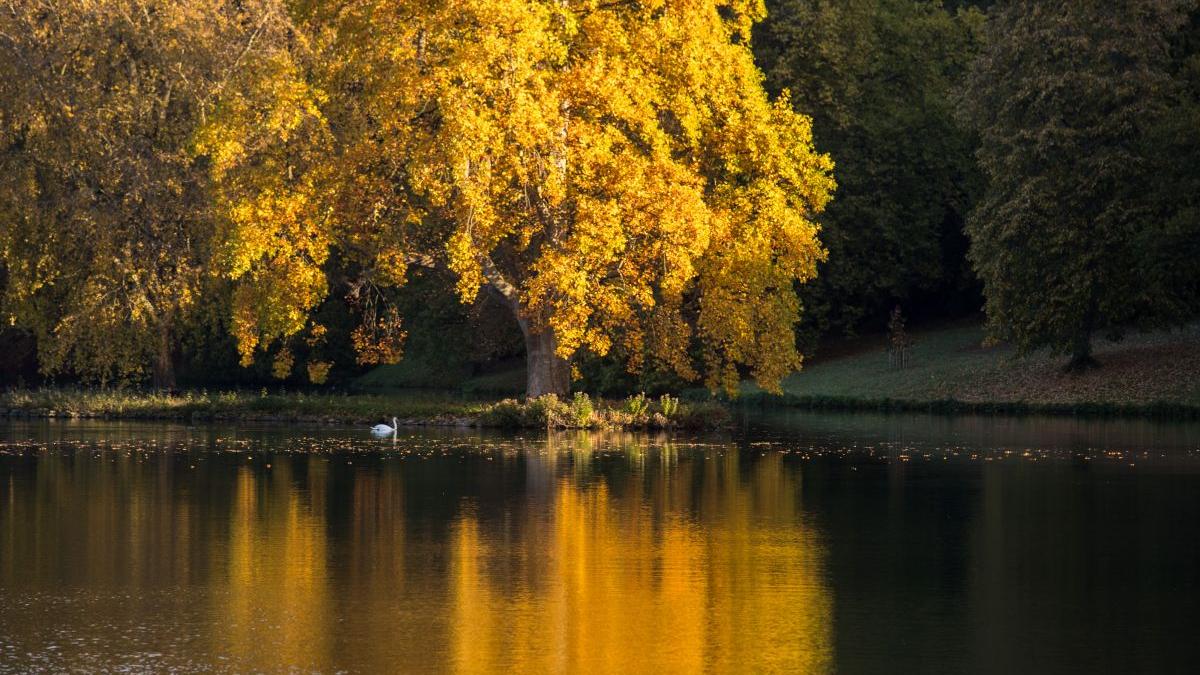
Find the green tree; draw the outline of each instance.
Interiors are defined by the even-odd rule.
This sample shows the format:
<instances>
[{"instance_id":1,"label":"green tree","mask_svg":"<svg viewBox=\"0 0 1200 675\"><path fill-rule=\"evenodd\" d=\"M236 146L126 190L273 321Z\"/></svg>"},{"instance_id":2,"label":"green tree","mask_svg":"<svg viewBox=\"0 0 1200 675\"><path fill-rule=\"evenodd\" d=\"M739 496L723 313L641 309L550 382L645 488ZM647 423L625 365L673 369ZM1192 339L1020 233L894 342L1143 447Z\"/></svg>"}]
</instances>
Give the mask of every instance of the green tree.
<instances>
[{"instance_id":1,"label":"green tree","mask_svg":"<svg viewBox=\"0 0 1200 675\"><path fill-rule=\"evenodd\" d=\"M933 0L768 0L768 18L755 31L755 52L771 90L791 89L794 107L813 117L815 144L831 154L837 164L839 192L821 219L828 259L820 265L817 279L799 290L805 308L804 327L807 341L835 329L850 331L871 319L881 327L893 305L924 293L968 307L977 302L975 283L965 260L966 242L961 230L979 185L972 135L962 130L955 121L953 91L977 50L983 18L977 10L950 11Z\"/></svg>"},{"instance_id":2,"label":"green tree","mask_svg":"<svg viewBox=\"0 0 1200 675\"><path fill-rule=\"evenodd\" d=\"M1070 355L1070 370L1093 365L1092 336L1101 331L1115 338L1129 326L1148 327L1185 318L1174 310L1175 290L1158 281L1163 260L1154 254L1170 220L1155 184L1166 177L1153 171L1160 163L1154 138L1174 106L1175 83L1169 72L1171 37L1177 34L1189 2L1174 0L1122 0L1069 3L1027 0L1008 2L993 9L987 29L987 46L973 66L962 98L964 117L981 135L979 158L989 180L985 196L969 220L970 257L983 282L989 323L995 337L1012 340L1024 351L1041 348Z\"/></svg>"},{"instance_id":3,"label":"green tree","mask_svg":"<svg viewBox=\"0 0 1200 675\"><path fill-rule=\"evenodd\" d=\"M1153 288L1161 313L1182 320L1200 315L1200 238L1200 173L1195 168L1200 165L1200 3L1193 0L1189 19L1184 29L1178 32L1171 41L1169 104L1171 109L1150 131L1151 165L1148 195L1156 206L1155 218L1163 224L1152 231L1152 236L1141 238L1142 254L1153 263L1146 266L1144 283Z\"/></svg>"}]
</instances>

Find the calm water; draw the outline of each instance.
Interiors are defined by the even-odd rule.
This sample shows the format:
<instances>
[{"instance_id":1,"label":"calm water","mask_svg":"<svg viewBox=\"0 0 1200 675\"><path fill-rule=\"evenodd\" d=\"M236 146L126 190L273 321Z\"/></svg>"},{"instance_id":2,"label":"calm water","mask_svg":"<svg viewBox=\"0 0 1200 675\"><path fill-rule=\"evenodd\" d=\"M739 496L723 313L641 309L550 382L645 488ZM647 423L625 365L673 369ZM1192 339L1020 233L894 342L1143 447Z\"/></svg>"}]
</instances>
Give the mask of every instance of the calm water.
<instances>
[{"instance_id":1,"label":"calm water","mask_svg":"<svg viewBox=\"0 0 1200 675\"><path fill-rule=\"evenodd\" d=\"M470 432L416 433L381 442L356 429L196 427L83 422L0 423L0 670L467 672L1196 672L1200 647L1200 426L1127 422L795 414L753 418L732 435L684 439L642 435L491 436Z\"/></svg>"}]
</instances>

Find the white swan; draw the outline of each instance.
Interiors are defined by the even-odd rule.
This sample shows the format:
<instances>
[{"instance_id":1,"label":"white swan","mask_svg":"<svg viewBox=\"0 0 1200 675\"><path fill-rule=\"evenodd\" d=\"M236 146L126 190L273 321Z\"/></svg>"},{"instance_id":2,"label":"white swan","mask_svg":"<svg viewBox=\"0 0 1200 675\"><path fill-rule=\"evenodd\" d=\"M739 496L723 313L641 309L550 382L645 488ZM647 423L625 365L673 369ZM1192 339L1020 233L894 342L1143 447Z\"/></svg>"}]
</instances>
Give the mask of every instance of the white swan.
<instances>
[{"instance_id":1,"label":"white swan","mask_svg":"<svg viewBox=\"0 0 1200 675\"><path fill-rule=\"evenodd\" d=\"M384 436L395 433L398 428L397 417L392 417L392 427L385 424L378 424L370 428L371 433L378 436Z\"/></svg>"}]
</instances>

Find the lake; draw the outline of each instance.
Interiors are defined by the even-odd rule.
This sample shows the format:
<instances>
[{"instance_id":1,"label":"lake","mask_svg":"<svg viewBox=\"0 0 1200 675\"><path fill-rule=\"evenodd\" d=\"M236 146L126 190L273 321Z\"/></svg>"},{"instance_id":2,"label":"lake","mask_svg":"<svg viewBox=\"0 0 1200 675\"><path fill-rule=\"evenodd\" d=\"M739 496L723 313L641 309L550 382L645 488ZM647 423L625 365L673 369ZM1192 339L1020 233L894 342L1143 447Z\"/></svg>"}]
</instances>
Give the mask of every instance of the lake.
<instances>
[{"instance_id":1,"label":"lake","mask_svg":"<svg viewBox=\"0 0 1200 675\"><path fill-rule=\"evenodd\" d=\"M1135 421L794 413L750 414L730 433L701 436L572 433L507 435L468 430L407 431L382 441L359 429L176 425L82 421L0 422L0 672L56 671L658 672L1195 672L1200 654L1200 425Z\"/></svg>"}]
</instances>

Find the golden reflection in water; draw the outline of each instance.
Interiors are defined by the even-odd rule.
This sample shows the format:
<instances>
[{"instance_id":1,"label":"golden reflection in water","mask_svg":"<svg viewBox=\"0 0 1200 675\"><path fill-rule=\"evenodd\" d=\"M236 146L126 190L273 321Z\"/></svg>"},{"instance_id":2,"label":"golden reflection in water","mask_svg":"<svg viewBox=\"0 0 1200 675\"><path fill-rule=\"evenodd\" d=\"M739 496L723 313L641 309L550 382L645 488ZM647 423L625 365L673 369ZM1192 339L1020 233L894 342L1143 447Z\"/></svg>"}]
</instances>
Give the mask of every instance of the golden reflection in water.
<instances>
[{"instance_id":1,"label":"golden reflection in water","mask_svg":"<svg viewBox=\"0 0 1200 675\"><path fill-rule=\"evenodd\" d=\"M33 473L0 484L0 591L9 586L66 594L95 587L106 593L80 596L69 611L0 616L0 634L19 644L39 644L49 629L86 638L62 653L62 668L98 669L132 662L120 640L88 641L113 629L141 636L143 652L171 652L182 666L204 664L236 671L481 672L821 672L831 668L832 605L821 538L800 507L799 466L785 465L780 455L750 456L729 446L681 449L661 439L588 437L509 442L439 459L362 458L339 455L172 456L106 453L42 454ZM105 644L103 655L87 651L88 645Z\"/></svg>"},{"instance_id":2,"label":"golden reflection in water","mask_svg":"<svg viewBox=\"0 0 1200 675\"><path fill-rule=\"evenodd\" d=\"M666 449L666 470L652 473L645 481L632 481L617 495L602 481L582 485L568 476L557 479L549 505L527 500L518 531L531 541L515 543L510 532L485 535L483 514L465 508L453 532L451 576L453 668L458 672L698 672L704 670L752 672L823 672L830 669L832 654L831 595L823 580L821 543L797 512L798 486L776 455L756 461L748 476L742 476L737 453L678 460ZM543 462L552 471L553 459Z\"/></svg>"},{"instance_id":3,"label":"golden reflection in water","mask_svg":"<svg viewBox=\"0 0 1200 675\"><path fill-rule=\"evenodd\" d=\"M313 508L326 488L317 461L311 461L304 492L285 488L293 481L288 461L272 467L270 477L258 477L255 468L244 466L238 470L230 510L227 561L227 587L214 594L214 651L227 656L239 669L266 670L286 664L295 669L328 671L333 667L331 645L337 626L328 624L332 608L327 571L327 545L322 511Z\"/></svg>"}]
</instances>

